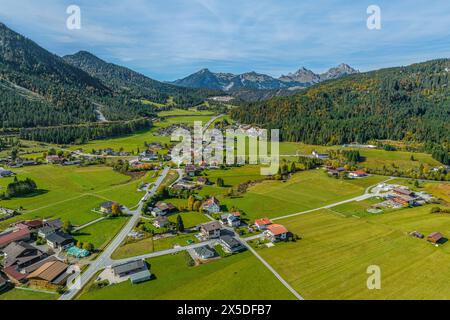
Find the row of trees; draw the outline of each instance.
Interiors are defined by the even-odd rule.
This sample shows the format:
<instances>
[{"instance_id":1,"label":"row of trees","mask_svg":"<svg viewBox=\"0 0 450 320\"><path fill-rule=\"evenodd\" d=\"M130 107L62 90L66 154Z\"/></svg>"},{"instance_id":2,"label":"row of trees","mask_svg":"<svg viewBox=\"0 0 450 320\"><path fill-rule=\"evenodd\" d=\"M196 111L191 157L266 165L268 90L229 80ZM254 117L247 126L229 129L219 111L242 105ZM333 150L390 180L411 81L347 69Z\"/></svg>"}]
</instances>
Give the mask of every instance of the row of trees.
<instances>
[{"instance_id":1,"label":"row of trees","mask_svg":"<svg viewBox=\"0 0 450 320\"><path fill-rule=\"evenodd\" d=\"M37 190L37 186L35 182L31 179L29 178L24 179L26 180L19 180L15 177L13 182L9 184L8 183L7 189L5 192L0 195L0 199L9 199L15 197L23 196L28 195L33 193Z\"/></svg>"},{"instance_id":2,"label":"row of trees","mask_svg":"<svg viewBox=\"0 0 450 320\"><path fill-rule=\"evenodd\" d=\"M130 121L99 124L73 125L67 126L49 127L27 128L20 130L20 139L39 141L57 144L81 144L86 143L90 140L99 139L103 139L132 133L136 131L150 128L152 124L150 120L145 118L141 118Z\"/></svg>"}]
</instances>

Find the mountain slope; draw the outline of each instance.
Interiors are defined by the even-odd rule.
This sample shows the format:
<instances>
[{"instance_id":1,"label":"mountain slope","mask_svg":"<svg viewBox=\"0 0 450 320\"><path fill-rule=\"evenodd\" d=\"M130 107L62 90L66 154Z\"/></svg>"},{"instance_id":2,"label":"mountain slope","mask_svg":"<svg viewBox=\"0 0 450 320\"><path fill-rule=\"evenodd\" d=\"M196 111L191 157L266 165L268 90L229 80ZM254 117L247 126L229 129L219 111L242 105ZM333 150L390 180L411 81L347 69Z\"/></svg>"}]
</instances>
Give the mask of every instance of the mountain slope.
<instances>
[{"instance_id":1,"label":"mountain slope","mask_svg":"<svg viewBox=\"0 0 450 320\"><path fill-rule=\"evenodd\" d=\"M303 67L296 72L283 75L277 79L267 75L252 72L236 75L228 73L214 73L207 69L203 69L182 79L177 80L172 83L178 86L190 88L205 88L222 90L234 96L234 97L248 101L257 101L276 96L282 96L294 94L296 90L306 88L320 82L341 77L359 72L344 63L320 75L313 72Z\"/></svg>"},{"instance_id":2,"label":"mountain slope","mask_svg":"<svg viewBox=\"0 0 450 320\"><path fill-rule=\"evenodd\" d=\"M17 33L0 23L0 79L2 98L0 102L0 108L1 112L0 119L3 128L27 126L48 125L76 123L95 121L94 110L89 100L92 95L101 96L108 95L111 91L97 79L93 78L85 72L68 64L61 58L47 51L32 41ZM34 101L34 97L39 97L39 102ZM39 109L35 104L39 104Z\"/></svg>"},{"instance_id":3,"label":"mountain slope","mask_svg":"<svg viewBox=\"0 0 450 320\"><path fill-rule=\"evenodd\" d=\"M158 103L166 103L170 96L180 106L194 105L202 102L208 96L219 93L208 90L181 88L173 85L160 82L147 77L139 73L125 67L106 62L86 51L81 51L73 55L64 56L64 60L68 63L78 68L99 79L119 93L125 94L136 99L146 99Z\"/></svg>"},{"instance_id":4,"label":"mountain slope","mask_svg":"<svg viewBox=\"0 0 450 320\"><path fill-rule=\"evenodd\" d=\"M450 67L450 59L441 59L404 67L393 68L353 75L335 80L326 81L288 97L270 99L263 102L249 103L232 111L232 117L240 122L256 124L269 128L279 128L283 140L300 141L313 144L340 144L354 141L365 142L371 139L411 140L430 143L441 143L450 139L450 77L448 71Z\"/></svg>"}]
</instances>

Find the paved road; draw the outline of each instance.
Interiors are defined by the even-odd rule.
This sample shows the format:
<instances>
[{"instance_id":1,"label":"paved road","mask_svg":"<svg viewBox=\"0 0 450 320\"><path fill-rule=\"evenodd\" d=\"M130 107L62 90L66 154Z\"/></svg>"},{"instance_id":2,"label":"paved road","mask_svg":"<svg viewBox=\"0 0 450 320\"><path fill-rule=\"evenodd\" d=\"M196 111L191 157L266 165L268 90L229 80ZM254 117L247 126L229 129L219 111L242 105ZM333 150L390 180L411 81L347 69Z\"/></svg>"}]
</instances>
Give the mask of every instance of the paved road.
<instances>
[{"instance_id":1,"label":"paved road","mask_svg":"<svg viewBox=\"0 0 450 320\"><path fill-rule=\"evenodd\" d=\"M145 196L140 201L136 210L132 211L127 210L125 213L131 215L131 217L125 226L103 252L99 256L96 260L93 261L85 272L81 274L77 284L68 289L68 291L60 297L60 300L72 300L81 289L95 274L97 272L107 266L112 264L113 260L110 258L113 252L117 249L134 227L141 217L141 211L144 204L150 197L154 195L157 189L169 172L170 168L166 167L151 189L147 191Z\"/></svg>"},{"instance_id":2,"label":"paved road","mask_svg":"<svg viewBox=\"0 0 450 320\"><path fill-rule=\"evenodd\" d=\"M218 119L222 117L226 116L226 114L221 114L219 115L214 117L206 123L203 130L205 130L209 128L213 122L214 122Z\"/></svg>"}]
</instances>

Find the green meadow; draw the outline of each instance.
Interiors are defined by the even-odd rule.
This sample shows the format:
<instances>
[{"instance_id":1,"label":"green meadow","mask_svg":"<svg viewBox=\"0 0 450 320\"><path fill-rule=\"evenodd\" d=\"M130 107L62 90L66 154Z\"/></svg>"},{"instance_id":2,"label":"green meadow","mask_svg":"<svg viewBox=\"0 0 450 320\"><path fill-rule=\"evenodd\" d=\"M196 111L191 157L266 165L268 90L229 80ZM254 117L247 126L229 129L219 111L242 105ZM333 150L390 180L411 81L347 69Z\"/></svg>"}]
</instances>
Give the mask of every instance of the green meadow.
<instances>
[{"instance_id":1,"label":"green meadow","mask_svg":"<svg viewBox=\"0 0 450 320\"><path fill-rule=\"evenodd\" d=\"M127 221L128 217L119 217L117 218L105 219L73 233L74 238L84 243L92 243L96 249L103 249L123 227Z\"/></svg>"},{"instance_id":2,"label":"green meadow","mask_svg":"<svg viewBox=\"0 0 450 320\"><path fill-rule=\"evenodd\" d=\"M183 254L169 255L148 260L154 279L140 284L133 285L129 281L99 289L90 289L89 285L82 292L78 299L93 300L123 299L128 300L162 300L166 299L181 300L210 299L214 300L265 299L294 299L295 297L274 277L272 273L249 252L245 252L195 267L187 267Z\"/></svg>"},{"instance_id":3,"label":"green meadow","mask_svg":"<svg viewBox=\"0 0 450 320\"><path fill-rule=\"evenodd\" d=\"M0 293L0 300L35 300L54 300L58 299L59 295L58 294L54 294L42 292L33 291L29 290L16 289L12 289L5 292Z\"/></svg>"},{"instance_id":4,"label":"green meadow","mask_svg":"<svg viewBox=\"0 0 450 320\"><path fill-rule=\"evenodd\" d=\"M364 194L365 189L387 179L387 177L373 176L362 179L346 180L331 178L322 170L317 170L298 172L287 181L265 180L250 187L246 193L238 196L227 197L226 193L231 188L236 189L237 185L244 182L265 179L260 175L259 166L246 166L224 170L211 170L206 173L211 182L216 182L218 177L222 177L226 186L221 188L215 185L203 187L198 193L203 196L217 196L226 211L234 207L243 211L250 220L266 216L272 218L299 212L320 207Z\"/></svg>"}]
</instances>

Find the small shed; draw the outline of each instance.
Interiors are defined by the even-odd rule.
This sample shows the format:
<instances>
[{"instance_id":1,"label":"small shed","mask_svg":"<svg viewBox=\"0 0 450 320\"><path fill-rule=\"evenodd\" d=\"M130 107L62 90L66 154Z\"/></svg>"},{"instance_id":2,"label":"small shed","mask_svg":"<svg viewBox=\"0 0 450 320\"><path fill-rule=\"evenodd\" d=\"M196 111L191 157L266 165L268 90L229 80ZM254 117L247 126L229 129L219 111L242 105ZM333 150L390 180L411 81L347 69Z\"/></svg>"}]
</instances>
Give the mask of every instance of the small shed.
<instances>
[{"instance_id":1,"label":"small shed","mask_svg":"<svg viewBox=\"0 0 450 320\"><path fill-rule=\"evenodd\" d=\"M431 233L431 234L427 236L427 241L431 242L432 243L437 243L443 239L443 235L439 232L435 232Z\"/></svg>"}]
</instances>

